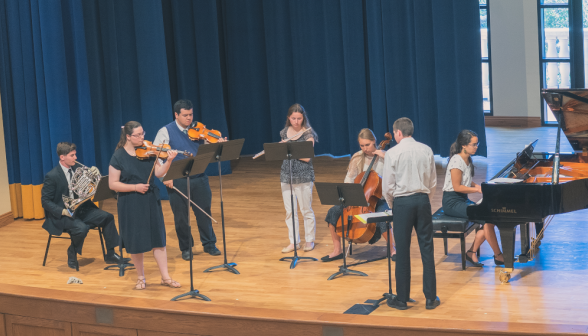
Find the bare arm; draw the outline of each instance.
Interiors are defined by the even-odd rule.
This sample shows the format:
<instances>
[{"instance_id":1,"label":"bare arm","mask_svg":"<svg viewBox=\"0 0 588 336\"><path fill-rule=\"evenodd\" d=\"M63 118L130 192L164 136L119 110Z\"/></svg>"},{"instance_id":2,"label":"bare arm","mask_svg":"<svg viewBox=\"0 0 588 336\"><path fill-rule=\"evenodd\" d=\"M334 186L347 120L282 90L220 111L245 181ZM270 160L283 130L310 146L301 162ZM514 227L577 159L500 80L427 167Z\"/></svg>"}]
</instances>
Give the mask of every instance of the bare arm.
<instances>
[{"instance_id":1,"label":"bare arm","mask_svg":"<svg viewBox=\"0 0 588 336\"><path fill-rule=\"evenodd\" d=\"M481 192L480 186L474 183L473 182L471 187L465 186L466 185L461 185L461 181L463 174L463 173L460 169L454 168L455 169L451 169L451 175L452 185L455 192L464 193L466 194L475 193Z\"/></svg>"},{"instance_id":2,"label":"bare arm","mask_svg":"<svg viewBox=\"0 0 588 336\"><path fill-rule=\"evenodd\" d=\"M127 184L120 182L121 171L118 170L111 166L109 166L109 188L114 191L119 192L137 192L144 193L148 190L149 186L148 184Z\"/></svg>"},{"instance_id":3,"label":"bare arm","mask_svg":"<svg viewBox=\"0 0 588 336\"><path fill-rule=\"evenodd\" d=\"M173 150L169 150L171 151L168 151L168 157L165 163L161 164L160 160L156 160L155 172L154 172L156 177L160 178L166 175L167 172L173 160L177 155L177 151Z\"/></svg>"}]
</instances>

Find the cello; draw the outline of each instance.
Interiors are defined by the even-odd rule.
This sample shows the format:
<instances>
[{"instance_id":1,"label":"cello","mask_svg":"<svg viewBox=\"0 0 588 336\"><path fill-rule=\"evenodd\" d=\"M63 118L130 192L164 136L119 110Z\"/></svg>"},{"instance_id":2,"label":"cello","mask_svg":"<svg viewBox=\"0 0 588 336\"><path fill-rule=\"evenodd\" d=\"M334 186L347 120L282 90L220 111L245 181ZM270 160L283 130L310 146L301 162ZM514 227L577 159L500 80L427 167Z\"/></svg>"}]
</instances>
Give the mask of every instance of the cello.
<instances>
[{"instance_id":1,"label":"cello","mask_svg":"<svg viewBox=\"0 0 588 336\"><path fill-rule=\"evenodd\" d=\"M376 205L382 197L382 179L372 168L378 158L375 154L367 170L361 173L355 178L354 183L362 185L368 206L366 207L350 206L343 209L343 216L338 219L335 228L336 233L341 238L343 235L341 218L345 219L352 215L352 221L348 224L349 228L345 235L347 240L353 243L367 243L373 236L376 229L377 223L372 223L364 224L354 216L356 215L375 212ZM376 149L379 150L389 144L392 139L392 136L388 131L385 135L386 140L383 140Z\"/></svg>"}]
</instances>

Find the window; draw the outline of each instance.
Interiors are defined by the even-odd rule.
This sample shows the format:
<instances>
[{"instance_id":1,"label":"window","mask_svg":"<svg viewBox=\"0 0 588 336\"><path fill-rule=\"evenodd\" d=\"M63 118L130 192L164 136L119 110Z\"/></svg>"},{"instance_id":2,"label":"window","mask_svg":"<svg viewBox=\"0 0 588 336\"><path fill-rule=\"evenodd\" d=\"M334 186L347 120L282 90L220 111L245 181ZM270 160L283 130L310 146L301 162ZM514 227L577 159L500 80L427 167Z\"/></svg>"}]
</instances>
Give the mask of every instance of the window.
<instances>
[{"instance_id":1,"label":"window","mask_svg":"<svg viewBox=\"0 0 588 336\"><path fill-rule=\"evenodd\" d=\"M539 0L540 48L541 87L566 89L571 88L583 88L585 81L583 47L583 30L584 26L582 8L582 2L588 3L588 0ZM557 122L551 111L542 98L542 124L553 124Z\"/></svg>"},{"instance_id":2,"label":"window","mask_svg":"<svg viewBox=\"0 0 588 336\"><path fill-rule=\"evenodd\" d=\"M490 43L489 20L489 12L487 2L487 0L479 0L480 12L480 31L481 35L482 67L482 78L483 100L483 109L484 113L490 115L492 114L491 96L491 77L490 54Z\"/></svg>"}]
</instances>

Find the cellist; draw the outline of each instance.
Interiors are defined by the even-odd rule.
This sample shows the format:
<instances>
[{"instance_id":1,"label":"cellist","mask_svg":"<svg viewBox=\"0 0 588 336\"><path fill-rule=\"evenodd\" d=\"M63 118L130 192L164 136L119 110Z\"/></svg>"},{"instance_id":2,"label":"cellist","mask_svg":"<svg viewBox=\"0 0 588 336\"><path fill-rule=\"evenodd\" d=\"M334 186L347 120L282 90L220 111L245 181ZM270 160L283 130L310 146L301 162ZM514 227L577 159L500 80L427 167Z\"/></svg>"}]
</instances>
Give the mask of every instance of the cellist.
<instances>
[{"instance_id":1,"label":"cellist","mask_svg":"<svg viewBox=\"0 0 588 336\"><path fill-rule=\"evenodd\" d=\"M361 150L353 154L348 167L348 171L344 181L346 183L354 183L355 178L362 172L368 168L375 155L378 157L372 168L378 175L382 175L384 164L385 151L376 149L376 138L373 132L368 128L363 128L358 135L358 142ZM336 224L341 215L342 211L341 206L337 205L332 207L328 212L325 220L328 224L333 242L333 249L332 253L321 258L324 263L343 258L343 253L340 238L335 231ZM368 243L373 244L379 240L383 235L389 243L393 262L395 261L396 253L392 231L386 233L386 222L377 223L376 231ZM385 210L389 210L387 203L383 197L378 202L376 206L376 212L380 212Z\"/></svg>"}]
</instances>

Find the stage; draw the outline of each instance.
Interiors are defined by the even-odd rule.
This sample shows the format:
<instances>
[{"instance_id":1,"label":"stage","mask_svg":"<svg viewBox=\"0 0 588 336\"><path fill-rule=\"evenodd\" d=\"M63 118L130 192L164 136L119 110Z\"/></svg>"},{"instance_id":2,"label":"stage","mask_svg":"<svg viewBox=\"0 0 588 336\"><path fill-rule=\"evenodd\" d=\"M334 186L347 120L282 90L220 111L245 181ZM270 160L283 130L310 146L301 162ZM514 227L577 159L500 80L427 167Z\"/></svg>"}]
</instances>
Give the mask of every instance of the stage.
<instances>
[{"instance_id":1,"label":"stage","mask_svg":"<svg viewBox=\"0 0 588 336\"><path fill-rule=\"evenodd\" d=\"M459 239L449 239L449 256L443 254L443 239L435 239L437 292L442 304L434 310L426 310L422 290L422 268L416 238L413 234L411 254L412 280L411 297L417 301L409 310L401 311L390 308L384 303L369 315L342 314L355 305L380 298L388 287L386 259L351 268L367 273L367 277L347 276L328 281L328 277L337 271L340 262L301 261L295 269L289 269L289 262L278 260L292 254L282 254L281 249L288 244L285 214L279 183L280 162L266 162L263 157L255 160L245 156L233 165L233 174L223 177L224 202L228 261L237 263L240 276L224 270L202 273L206 268L223 263L223 256L211 256L203 252L195 227L194 287L213 300L207 303L194 298L172 303L171 298L189 290L189 263L181 259L169 203L162 201L166 223L169 272L183 286L178 290L160 286L157 267L151 253L145 256L147 288L141 291L133 290L136 278L134 270L127 271L123 278L115 270L105 271L97 232L92 230L86 239L79 272L68 268L66 252L69 240L53 239L45 268L42 263L48 235L41 227L42 221L18 220L0 229L0 284L0 335L30 335L285 335L296 334L319 335L361 335L474 334L478 335L517 334L588 333L588 239L587 210L555 216L545 235L536 259L526 264L516 263L509 284L501 284L498 277L501 267L494 266L491 248L485 242L480 252L484 268L469 267L462 272ZM554 151L556 128L507 129L488 127L487 131L489 158L474 157L477 184L491 177L531 141L541 139L535 151ZM321 206L315 189L313 203L317 223L316 248L309 252L299 251L300 256L322 257L332 251L331 240L324 218L330 206ZM317 182L343 182L349 158L322 156L313 160ZM354 245L351 263L386 255L384 239L373 245ZM438 180L432 211L440 208L447 159L436 157ZM212 216L220 222L219 177L209 177L213 195ZM116 202L108 199L102 208L116 216ZM222 252L222 231L219 223L214 227L218 240L217 246ZM65 284L70 276L80 277L84 284ZM572 150L567 141L563 140L562 152ZM474 238L471 234L467 239L468 248Z\"/></svg>"}]
</instances>

